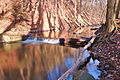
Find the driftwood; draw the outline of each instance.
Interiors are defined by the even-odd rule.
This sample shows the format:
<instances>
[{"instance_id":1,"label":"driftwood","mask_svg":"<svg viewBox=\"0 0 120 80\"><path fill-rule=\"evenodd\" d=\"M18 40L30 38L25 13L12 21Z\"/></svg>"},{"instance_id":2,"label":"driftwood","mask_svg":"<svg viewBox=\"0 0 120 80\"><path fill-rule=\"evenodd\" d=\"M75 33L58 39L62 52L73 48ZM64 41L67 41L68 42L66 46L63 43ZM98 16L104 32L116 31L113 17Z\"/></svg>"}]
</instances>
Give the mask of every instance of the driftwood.
<instances>
[{"instance_id":1,"label":"driftwood","mask_svg":"<svg viewBox=\"0 0 120 80\"><path fill-rule=\"evenodd\" d=\"M80 60L80 58L78 58L75 64L67 71L57 80L63 80L67 79L67 77L71 74L78 68L81 63L84 63L84 60ZM94 41L96 37L97 36L92 37L91 39L88 43L88 44L83 47L82 53L83 55L86 49L87 51L87 48L91 46L91 45Z\"/></svg>"}]
</instances>

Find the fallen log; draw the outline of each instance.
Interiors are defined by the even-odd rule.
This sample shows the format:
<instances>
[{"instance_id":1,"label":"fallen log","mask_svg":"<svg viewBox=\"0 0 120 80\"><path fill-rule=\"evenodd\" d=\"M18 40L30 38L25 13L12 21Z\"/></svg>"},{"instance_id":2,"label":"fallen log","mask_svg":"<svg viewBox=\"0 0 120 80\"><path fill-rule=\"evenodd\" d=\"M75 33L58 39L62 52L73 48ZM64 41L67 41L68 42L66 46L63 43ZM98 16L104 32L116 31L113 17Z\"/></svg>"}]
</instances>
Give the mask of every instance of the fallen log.
<instances>
[{"instance_id":1,"label":"fallen log","mask_svg":"<svg viewBox=\"0 0 120 80\"><path fill-rule=\"evenodd\" d=\"M69 75L73 73L77 68L78 70L79 65L80 65L85 62L85 59L80 60L80 58L78 58L75 64L67 71L57 80L63 80L67 79ZM95 35L94 37L92 37L90 41L89 41L87 45L84 46L82 50L82 54L84 54L87 49L88 48L89 48L94 41L96 37Z\"/></svg>"}]
</instances>

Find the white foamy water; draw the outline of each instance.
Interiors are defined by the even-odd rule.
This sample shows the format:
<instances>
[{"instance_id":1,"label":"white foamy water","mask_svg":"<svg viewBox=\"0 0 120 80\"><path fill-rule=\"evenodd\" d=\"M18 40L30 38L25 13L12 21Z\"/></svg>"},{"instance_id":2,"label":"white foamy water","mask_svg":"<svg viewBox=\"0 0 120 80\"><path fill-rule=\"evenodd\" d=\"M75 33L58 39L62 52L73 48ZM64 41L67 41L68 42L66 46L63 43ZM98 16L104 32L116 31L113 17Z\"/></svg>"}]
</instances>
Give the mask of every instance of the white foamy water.
<instances>
[{"instance_id":1,"label":"white foamy water","mask_svg":"<svg viewBox=\"0 0 120 80\"><path fill-rule=\"evenodd\" d=\"M60 40L59 42L59 39L54 39L42 38L38 37L38 38L33 37L29 37L24 41L21 42L24 43L28 43L34 45L39 44L37 43L41 43L54 44L59 44Z\"/></svg>"}]
</instances>

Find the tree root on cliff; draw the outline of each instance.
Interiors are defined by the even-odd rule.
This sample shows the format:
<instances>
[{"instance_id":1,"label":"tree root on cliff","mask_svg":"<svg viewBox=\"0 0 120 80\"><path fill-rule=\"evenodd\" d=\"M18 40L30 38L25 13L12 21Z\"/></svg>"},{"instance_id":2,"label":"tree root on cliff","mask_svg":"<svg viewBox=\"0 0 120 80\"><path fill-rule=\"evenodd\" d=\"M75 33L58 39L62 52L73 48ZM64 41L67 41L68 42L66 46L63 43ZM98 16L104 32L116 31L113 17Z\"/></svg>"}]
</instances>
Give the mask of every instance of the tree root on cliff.
<instances>
[{"instance_id":1,"label":"tree root on cliff","mask_svg":"<svg viewBox=\"0 0 120 80\"><path fill-rule=\"evenodd\" d=\"M93 44L95 45L93 46L98 46L105 41L105 42L110 41L112 42L111 37L112 39L112 37L115 33L117 31L117 27L115 27L111 33L104 33L106 34L102 33L104 34L99 34L97 35L95 40Z\"/></svg>"}]
</instances>

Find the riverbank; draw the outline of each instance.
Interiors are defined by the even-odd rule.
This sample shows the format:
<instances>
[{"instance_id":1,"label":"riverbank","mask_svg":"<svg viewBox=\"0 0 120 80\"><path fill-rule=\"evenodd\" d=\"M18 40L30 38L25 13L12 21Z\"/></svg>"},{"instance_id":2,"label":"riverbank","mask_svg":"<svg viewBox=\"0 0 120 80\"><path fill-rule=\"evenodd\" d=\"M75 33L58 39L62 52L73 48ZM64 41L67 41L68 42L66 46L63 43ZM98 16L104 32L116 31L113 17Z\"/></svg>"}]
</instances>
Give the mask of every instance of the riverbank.
<instances>
[{"instance_id":1,"label":"riverbank","mask_svg":"<svg viewBox=\"0 0 120 80\"><path fill-rule=\"evenodd\" d=\"M104 42L98 46L96 47L93 46L92 51L92 52L96 53L96 57L99 57L97 58L100 62L99 68L102 72L102 75L100 77L101 80L120 80L120 28L117 33L116 32L112 38L111 37L112 42L110 41Z\"/></svg>"}]
</instances>

